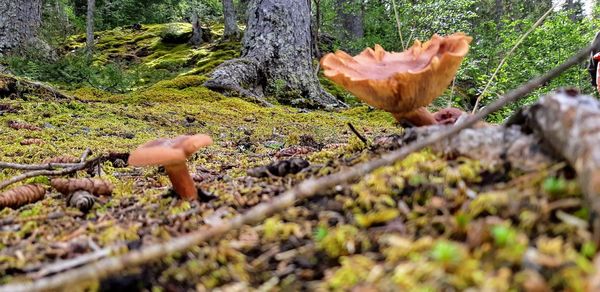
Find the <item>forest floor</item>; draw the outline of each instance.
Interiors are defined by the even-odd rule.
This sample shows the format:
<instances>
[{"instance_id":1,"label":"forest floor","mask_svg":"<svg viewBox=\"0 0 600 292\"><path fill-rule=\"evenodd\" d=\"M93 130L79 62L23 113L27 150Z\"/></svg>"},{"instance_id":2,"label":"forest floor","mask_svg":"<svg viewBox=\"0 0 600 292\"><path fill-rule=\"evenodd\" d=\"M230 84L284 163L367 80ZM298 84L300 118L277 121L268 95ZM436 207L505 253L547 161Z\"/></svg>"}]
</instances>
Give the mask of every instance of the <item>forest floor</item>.
<instances>
[{"instance_id":1,"label":"forest floor","mask_svg":"<svg viewBox=\"0 0 600 292\"><path fill-rule=\"evenodd\" d=\"M195 49L178 41L172 25L151 25L140 30L120 29L100 33L95 60L98 64L118 60L147 65L154 70L178 73L126 93L113 93L93 87L63 87L72 98L60 99L32 94L0 96L0 161L31 164L64 154L79 156L88 147L95 155L127 153L151 139L203 132L213 137L215 144L199 151L187 164L204 195L198 202L182 202L171 193L167 175L157 167L136 168L127 166L123 155L103 163L96 174L116 185L112 196L102 197L86 215L66 206L65 197L53 190L43 200L15 209L0 210L0 285L43 276L46 265L126 242L130 250L165 241L194 230L203 225L213 225L276 196L308 177L326 175L379 156L391 147L386 137L403 133L389 114L363 106L332 112L306 110L277 105L268 109L237 98L227 98L201 86L210 70L223 61L236 56L239 44L211 42ZM402 161L304 201L260 223L242 228L190 250L88 285L103 290L199 291L218 288L228 291L244 291L254 288L265 291L361 289L355 291L397 290L448 291L468 289L496 291L539 289L583 291L586 279L593 270L591 261L596 251L586 221L589 212L576 182L562 163L532 172L511 171L464 157L448 157L426 150L412 154ZM311 164L299 173L276 176L256 177L248 175L247 170L294 156ZM67 51L82 46L82 36L75 36L66 45ZM0 180L8 179L21 171L6 169L0 171ZM370 141L364 143L347 127L349 122ZM9 126L14 121L37 126L15 130ZM38 177L28 181L48 184L48 178ZM24 139L39 139L36 144L22 145ZM90 177L84 170L77 177ZM187 32L188 26L174 25Z\"/></svg>"}]
</instances>

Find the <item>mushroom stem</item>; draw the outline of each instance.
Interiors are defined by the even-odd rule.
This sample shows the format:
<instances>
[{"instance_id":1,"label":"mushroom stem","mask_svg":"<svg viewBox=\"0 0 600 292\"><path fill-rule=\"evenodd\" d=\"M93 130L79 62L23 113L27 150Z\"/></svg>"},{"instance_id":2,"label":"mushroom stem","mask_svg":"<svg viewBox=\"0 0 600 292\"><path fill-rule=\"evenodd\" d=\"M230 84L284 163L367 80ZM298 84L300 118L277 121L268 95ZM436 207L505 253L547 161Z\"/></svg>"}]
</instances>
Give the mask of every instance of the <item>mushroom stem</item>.
<instances>
[{"instance_id":1,"label":"mushroom stem","mask_svg":"<svg viewBox=\"0 0 600 292\"><path fill-rule=\"evenodd\" d=\"M190 201L197 199L197 190L195 186L194 182L191 176L188 171L187 167L185 163L180 163L178 164L166 165L165 169L172 183L174 189L179 195L179 196L185 200Z\"/></svg>"},{"instance_id":2,"label":"mushroom stem","mask_svg":"<svg viewBox=\"0 0 600 292\"><path fill-rule=\"evenodd\" d=\"M408 113L391 113L397 121L400 122L404 120L409 122L413 125L418 127L420 126L433 125L437 123L433 115L424 107L420 107Z\"/></svg>"}]
</instances>

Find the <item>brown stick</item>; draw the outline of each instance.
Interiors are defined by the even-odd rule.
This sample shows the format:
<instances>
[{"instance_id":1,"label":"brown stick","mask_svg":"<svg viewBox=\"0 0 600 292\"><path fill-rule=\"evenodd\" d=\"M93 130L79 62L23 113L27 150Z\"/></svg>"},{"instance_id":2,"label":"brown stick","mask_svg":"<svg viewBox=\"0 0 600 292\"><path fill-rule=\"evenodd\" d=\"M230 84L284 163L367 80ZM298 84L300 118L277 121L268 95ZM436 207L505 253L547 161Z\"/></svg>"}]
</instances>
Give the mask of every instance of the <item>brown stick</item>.
<instances>
[{"instance_id":1,"label":"brown stick","mask_svg":"<svg viewBox=\"0 0 600 292\"><path fill-rule=\"evenodd\" d=\"M19 283L0 287L0 292L34 291L58 289L74 283L94 280L118 273L124 269L157 260L175 252L181 252L208 240L213 240L226 233L247 224L252 224L270 216L291 206L297 201L313 196L324 190L330 189L342 183L356 179L382 166L390 165L412 153L443 139L448 138L465 129L472 126L485 116L522 97L559 75L567 69L577 64L587 57L592 48L588 47L582 50L565 62L541 76L533 79L520 87L510 92L503 97L464 121L438 133L412 143L398 150L385 154L381 158L359 164L334 174L318 178L313 178L306 180L269 202L259 204L243 213L212 227L207 227L160 244L155 244L115 257L103 259L97 262L53 276L28 283Z\"/></svg>"},{"instance_id":2,"label":"brown stick","mask_svg":"<svg viewBox=\"0 0 600 292\"><path fill-rule=\"evenodd\" d=\"M100 157L86 161L87 158L91 152L90 148L85 150L80 159L81 162L67 168L59 170L51 170L45 169L35 170L18 175L4 181L0 182L0 190L10 185L24 180L30 178L38 176L59 176L68 174L87 168L97 162L97 161L103 157Z\"/></svg>"},{"instance_id":3,"label":"brown stick","mask_svg":"<svg viewBox=\"0 0 600 292\"><path fill-rule=\"evenodd\" d=\"M347 124L352 132L356 135L358 139L362 141L365 145L367 145L369 144L367 138L366 138L356 129L352 123L348 122Z\"/></svg>"},{"instance_id":4,"label":"brown stick","mask_svg":"<svg viewBox=\"0 0 600 292\"><path fill-rule=\"evenodd\" d=\"M0 162L0 169L6 169L29 170L54 170L58 168L67 168L75 166L79 164L80 163L56 163L34 164L21 164L4 162Z\"/></svg>"}]
</instances>

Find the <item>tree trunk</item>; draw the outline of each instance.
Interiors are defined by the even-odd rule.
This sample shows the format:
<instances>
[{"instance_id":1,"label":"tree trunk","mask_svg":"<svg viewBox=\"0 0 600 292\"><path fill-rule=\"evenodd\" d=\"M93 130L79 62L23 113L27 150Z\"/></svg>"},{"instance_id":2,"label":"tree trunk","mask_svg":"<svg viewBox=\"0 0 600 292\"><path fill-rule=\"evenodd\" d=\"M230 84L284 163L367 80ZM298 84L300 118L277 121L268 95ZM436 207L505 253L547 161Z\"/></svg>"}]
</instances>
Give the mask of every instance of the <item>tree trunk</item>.
<instances>
[{"instance_id":1,"label":"tree trunk","mask_svg":"<svg viewBox=\"0 0 600 292\"><path fill-rule=\"evenodd\" d=\"M317 58L321 58L322 54L319 46L320 40L320 34L321 12L321 7L320 0L314 0L314 5L315 11L314 9L315 16L311 26L312 45L313 55ZM310 0L309 0L309 4L311 3ZM311 5L311 9L312 11L312 7Z\"/></svg>"},{"instance_id":2,"label":"tree trunk","mask_svg":"<svg viewBox=\"0 0 600 292\"><path fill-rule=\"evenodd\" d=\"M236 14L234 5L233 0L222 0L223 5L224 25L224 29L223 38L227 40L233 40L238 39L239 35L239 30L236 21Z\"/></svg>"},{"instance_id":3,"label":"tree trunk","mask_svg":"<svg viewBox=\"0 0 600 292\"><path fill-rule=\"evenodd\" d=\"M503 0L495 0L495 9L494 13L496 25L499 26L501 22L502 18L504 14L504 5Z\"/></svg>"},{"instance_id":4,"label":"tree trunk","mask_svg":"<svg viewBox=\"0 0 600 292\"><path fill-rule=\"evenodd\" d=\"M192 25L193 31L192 36L190 40L190 42L193 46L197 46L201 44L203 39L203 34L199 17L198 18L198 13L194 11L192 14Z\"/></svg>"},{"instance_id":5,"label":"tree trunk","mask_svg":"<svg viewBox=\"0 0 600 292\"><path fill-rule=\"evenodd\" d=\"M0 3L0 55L5 54L11 51L24 48L24 45L36 39L37 35L37 31L41 24L41 19L42 5L41 0L28 0L24 1L16 0L2 0Z\"/></svg>"},{"instance_id":6,"label":"tree trunk","mask_svg":"<svg viewBox=\"0 0 600 292\"><path fill-rule=\"evenodd\" d=\"M86 35L86 48L87 54L91 55L94 49L94 20L95 4L95 0L88 0L87 2Z\"/></svg>"},{"instance_id":7,"label":"tree trunk","mask_svg":"<svg viewBox=\"0 0 600 292\"><path fill-rule=\"evenodd\" d=\"M269 95L274 97L282 103L313 107L341 106L343 104L321 88L313 66L312 60L310 26L310 14L308 1L286 0L254 0L249 3L248 16L248 23L243 42L243 46L240 58L228 61L217 67L205 85L211 89L240 94L264 101L264 96Z\"/></svg>"},{"instance_id":8,"label":"tree trunk","mask_svg":"<svg viewBox=\"0 0 600 292\"><path fill-rule=\"evenodd\" d=\"M358 39L364 37L363 16L362 9L357 9L361 4L356 0L336 0L338 8L338 17L341 28L340 32L341 34L341 39L346 41L350 41Z\"/></svg>"}]
</instances>

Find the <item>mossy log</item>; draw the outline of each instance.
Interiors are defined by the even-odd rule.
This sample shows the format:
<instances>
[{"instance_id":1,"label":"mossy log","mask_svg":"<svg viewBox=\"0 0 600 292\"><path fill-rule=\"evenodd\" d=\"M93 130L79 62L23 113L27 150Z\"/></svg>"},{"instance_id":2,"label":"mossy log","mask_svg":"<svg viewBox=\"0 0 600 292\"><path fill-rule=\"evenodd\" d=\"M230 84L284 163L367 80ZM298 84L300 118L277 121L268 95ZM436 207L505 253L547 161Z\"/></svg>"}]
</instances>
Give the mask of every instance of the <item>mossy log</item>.
<instances>
[{"instance_id":1,"label":"mossy log","mask_svg":"<svg viewBox=\"0 0 600 292\"><path fill-rule=\"evenodd\" d=\"M12 76L0 74L0 98L6 97L13 98L24 98L28 95L35 95L43 98L47 100L64 99L71 99L69 96L47 85Z\"/></svg>"},{"instance_id":2,"label":"mossy log","mask_svg":"<svg viewBox=\"0 0 600 292\"><path fill-rule=\"evenodd\" d=\"M580 95L576 90L564 90L543 97L538 102L523 110L520 115L522 122L536 134L540 136L546 144L563 157L574 169L577 173L579 183L589 205L595 243L600 244L600 102L591 96Z\"/></svg>"},{"instance_id":3,"label":"mossy log","mask_svg":"<svg viewBox=\"0 0 600 292\"><path fill-rule=\"evenodd\" d=\"M542 146L538 137L524 133L518 125L508 127L488 125L464 130L450 138L441 140L431 145L432 150L451 157L462 156L477 160L486 165L493 167L503 167L507 169L514 169L527 172L547 167L556 162L552 153ZM441 125L437 126L409 128L401 135L395 135L377 138L374 142L374 147L386 150L391 150L405 146L412 142L431 136L449 126Z\"/></svg>"}]
</instances>

